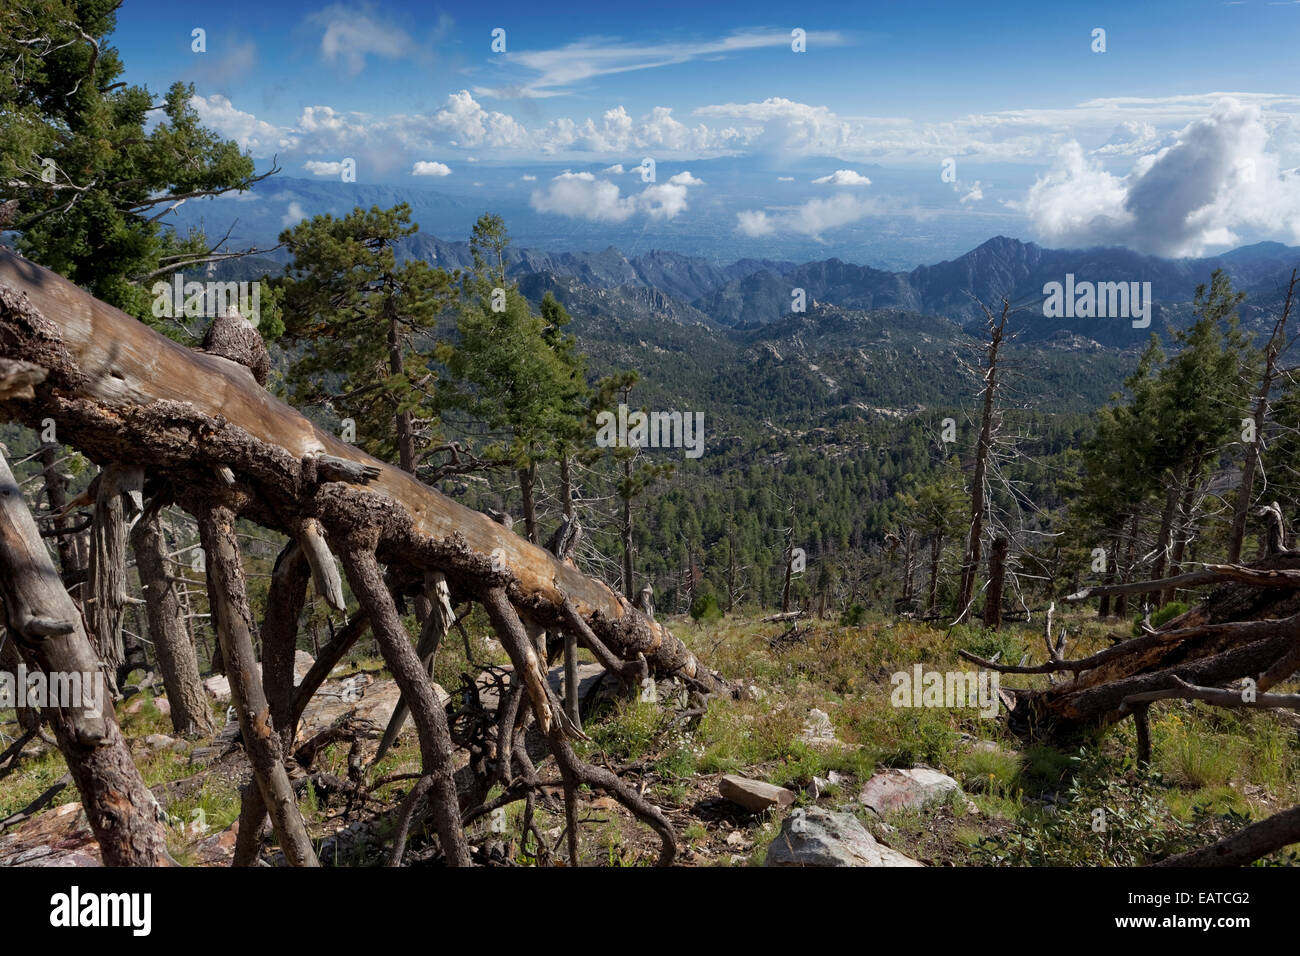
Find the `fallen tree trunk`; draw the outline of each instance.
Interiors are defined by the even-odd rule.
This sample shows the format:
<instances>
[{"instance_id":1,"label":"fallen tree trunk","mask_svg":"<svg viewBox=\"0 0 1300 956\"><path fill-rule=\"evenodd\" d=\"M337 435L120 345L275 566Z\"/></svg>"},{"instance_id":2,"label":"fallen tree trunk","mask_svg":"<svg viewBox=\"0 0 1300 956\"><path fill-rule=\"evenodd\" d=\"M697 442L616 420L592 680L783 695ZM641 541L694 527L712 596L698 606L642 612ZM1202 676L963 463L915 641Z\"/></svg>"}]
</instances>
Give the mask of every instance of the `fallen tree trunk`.
<instances>
[{"instance_id":1,"label":"fallen tree trunk","mask_svg":"<svg viewBox=\"0 0 1300 956\"><path fill-rule=\"evenodd\" d=\"M455 595L471 596L481 590L484 574L502 574L511 600L539 626L563 629L562 607L569 600L596 636L625 660L642 653L656 675L681 677L713 691L728 689L719 676L702 668L692 653L661 624L648 619L602 582L589 577L482 515L454 502L399 469L372 458L315 427L306 418L259 387L247 368L220 357L185 349L57 275L0 248L0 357L34 362L49 373L30 400L14 396L0 402L0 416L34 426L47 416L57 421L61 440L97 461L142 461L184 486L210 495L229 487L227 470L250 488L252 501L242 515L292 536L303 519L318 519L325 527L366 524L379 530L378 558L393 568L405 593L419 593L425 570L443 570Z\"/></svg>"},{"instance_id":2,"label":"fallen tree trunk","mask_svg":"<svg viewBox=\"0 0 1300 956\"><path fill-rule=\"evenodd\" d=\"M1063 736L1082 726L1111 723L1132 715L1133 709L1125 705L1126 698L1157 699L1150 696L1178 688L1181 682L1214 686L1249 677L1261 691L1289 677L1300 665L1300 552L1279 552L1249 566L1215 565L1175 578L1093 588L1073 594L1066 600L1077 601L1106 594L1134 593L1162 589L1177 581L1179 585L1219 583L1199 604L1163 626L1083 659L1054 661L1027 667L1001 665L968 657L989 668L1011 673L1068 673L1074 676L1044 691L1017 691L1011 726L1021 732L1037 727Z\"/></svg>"}]
</instances>

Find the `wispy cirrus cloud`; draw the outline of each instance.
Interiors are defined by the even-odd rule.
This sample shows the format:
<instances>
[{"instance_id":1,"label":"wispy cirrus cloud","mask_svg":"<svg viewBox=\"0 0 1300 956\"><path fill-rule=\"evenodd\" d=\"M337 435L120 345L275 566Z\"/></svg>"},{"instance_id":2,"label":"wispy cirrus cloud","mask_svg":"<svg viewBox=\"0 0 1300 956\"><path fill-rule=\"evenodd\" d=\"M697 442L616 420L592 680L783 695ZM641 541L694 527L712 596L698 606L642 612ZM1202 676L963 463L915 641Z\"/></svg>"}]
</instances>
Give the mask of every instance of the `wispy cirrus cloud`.
<instances>
[{"instance_id":1,"label":"wispy cirrus cloud","mask_svg":"<svg viewBox=\"0 0 1300 956\"><path fill-rule=\"evenodd\" d=\"M767 48L790 47L792 40L790 29L752 29L734 32L721 38L682 41L632 42L616 37L587 37L558 47L501 54L502 69L518 74L517 79L495 86L477 86L473 91L480 95L515 98L522 97L544 98L571 94L581 84L602 76L668 67L704 58L715 58ZM834 31L813 31L806 34L808 48L843 46L853 41L847 35Z\"/></svg>"}]
</instances>

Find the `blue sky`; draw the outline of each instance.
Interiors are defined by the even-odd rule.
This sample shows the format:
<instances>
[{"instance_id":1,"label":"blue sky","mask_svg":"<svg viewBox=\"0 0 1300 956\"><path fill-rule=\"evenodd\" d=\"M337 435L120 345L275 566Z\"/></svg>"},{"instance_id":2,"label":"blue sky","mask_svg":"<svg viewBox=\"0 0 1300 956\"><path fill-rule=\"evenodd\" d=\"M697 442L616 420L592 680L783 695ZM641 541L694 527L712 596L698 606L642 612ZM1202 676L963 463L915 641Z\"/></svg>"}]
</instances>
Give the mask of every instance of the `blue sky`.
<instances>
[{"instance_id":1,"label":"blue sky","mask_svg":"<svg viewBox=\"0 0 1300 956\"><path fill-rule=\"evenodd\" d=\"M263 164L274 154L287 175L337 180L342 159L354 160L358 182L422 184L460 195L509 186L533 214L626 229L692 221L706 206L733 242L828 241L878 220L938 215L982 224L1009 220L1026 237L1056 245L1115 243L1167 255L1193 255L1263 238L1300 244L1300 103L1294 67L1300 2L991 3L710 3L493 4L234 2L218 5L126 0L114 40L134 81L160 91L178 78L196 84L196 107L209 125L238 140ZM650 155L666 173L649 184L632 168ZM793 28L807 31L806 52L791 51ZM206 30L206 53L191 51L193 29ZM505 53L490 49L496 28L505 30ZM1105 52L1093 51L1097 28L1105 30Z\"/></svg>"}]
</instances>

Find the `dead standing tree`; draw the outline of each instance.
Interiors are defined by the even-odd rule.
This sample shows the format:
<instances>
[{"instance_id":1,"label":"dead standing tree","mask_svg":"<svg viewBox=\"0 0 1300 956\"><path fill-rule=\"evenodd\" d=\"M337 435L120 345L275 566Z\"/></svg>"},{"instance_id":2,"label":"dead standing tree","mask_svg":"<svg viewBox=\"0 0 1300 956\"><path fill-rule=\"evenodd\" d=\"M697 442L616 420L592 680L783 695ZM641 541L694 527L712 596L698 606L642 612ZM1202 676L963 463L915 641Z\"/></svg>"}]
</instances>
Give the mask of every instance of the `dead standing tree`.
<instances>
[{"instance_id":1,"label":"dead standing tree","mask_svg":"<svg viewBox=\"0 0 1300 956\"><path fill-rule=\"evenodd\" d=\"M986 470L994 439L996 402L999 385L999 353L1007 334L1006 323L1012 308L1008 299L1003 298L1001 312L997 314L982 303L980 305L986 316L989 339L984 347L985 361L982 371L980 431L978 436L972 476L970 516L957 604L959 621L966 617L972 604L981 560L986 491Z\"/></svg>"},{"instance_id":2,"label":"dead standing tree","mask_svg":"<svg viewBox=\"0 0 1300 956\"><path fill-rule=\"evenodd\" d=\"M451 753L445 722L415 649L393 627L392 595L422 593L425 572L442 572L455 600L476 599L486 602L499 632L512 630L512 613L532 627L560 632L578 627L623 663L643 658L656 676L677 676L706 693L730 690L719 676L702 668L686 646L607 586L404 473L328 435L259 387L248 369L222 357L185 349L49 271L0 249L0 358L27 359L47 374L30 399L11 394L0 402L0 417L32 425L54 417L62 440L97 462L148 461L148 477L163 476L200 519L206 546L225 555L210 581L223 647L233 683L245 691L236 707L245 744L261 750L253 761L259 791L268 805L279 802L281 839L294 843L296 827L272 758L278 734L268 702L258 700L245 641L248 618L231 527L235 514L289 535L324 564L330 542L347 545L347 571L416 724L444 852L452 862L466 862L462 839L452 834L444 772ZM604 788L659 831L666 844L660 861L672 859L672 832L634 793L573 759L553 729L547 703L534 689L523 702L549 738L565 777ZM527 686L527 668L516 662L515 679ZM513 779L513 763L505 760L504 777ZM376 575L381 562L390 568L386 579ZM304 534L307 521L325 533ZM507 728L502 743L513 740L514 728Z\"/></svg>"}]
</instances>

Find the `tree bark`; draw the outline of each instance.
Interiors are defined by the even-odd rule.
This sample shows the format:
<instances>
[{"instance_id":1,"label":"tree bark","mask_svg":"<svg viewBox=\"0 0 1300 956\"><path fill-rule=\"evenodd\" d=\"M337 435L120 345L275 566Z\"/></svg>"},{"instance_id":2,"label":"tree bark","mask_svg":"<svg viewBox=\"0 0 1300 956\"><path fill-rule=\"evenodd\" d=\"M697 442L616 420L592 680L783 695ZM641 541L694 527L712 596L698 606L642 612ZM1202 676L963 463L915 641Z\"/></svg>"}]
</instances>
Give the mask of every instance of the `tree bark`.
<instances>
[{"instance_id":1,"label":"tree bark","mask_svg":"<svg viewBox=\"0 0 1300 956\"><path fill-rule=\"evenodd\" d=\"M158 805L132 761L127 743L114 718L106 677L84 628L80 612L62 584L5 458L0 454L0 596L9 633L26 665L46 675L78 676L83 694L79 705L46 708L58 742L80 794L88 821L100 847L104 863L110 866L154 866L165 860L166 842Z\"/></svg>"},{"instance_id":2,"label":"tree bark","mask_svg":"<svg viewBox=\"0 0 1300 956\"><path fill-rule=\"evenodd\" d=\"M298 635L298 623L306 601L307 584L311 574L306 554L296 541L291 540L280 552L273 568L261 633L262 645L262 681L273 724L279 733L284 754L292 751L296 733L296 718L294 712L295 686L295 663Z\"/></svg>"},{"instance_id":3,"label":"tree bark","mask_svg":"<svg viewBox=\"0 0 1300 956\"><path fill-rule=\"evenodd\" d=\"M422 625L416 651L427 677L432 681L437 652L442 641L455 621L455 615L451 603L449 589L444 575L434 572L426 576L425 591L431 605L431 610ZM409 713L409 708L404 698L399 700L372 761L377 763L387 752L400 734Z\"/></svg>"},{"instance_id":4,"label":"tree bark","mask_svg":"<svg viewBox=\"0 0 1300 956\"><path fill-rule=\"evenodd\" d=\"M273 727L269 707L261 684L256 678L256 662L253 649L251 613L248 606L244 573L237 546L234 511L227 505L201 500L196 505L200 535L206 555L210 605L227 668L232 701L238 717L242 737L264 804L271 818L273 829L288 862L293 866L319 866L284 765L280 738Z\"/></svg>"},{"instance_id":5,"label":"tree bark","mask_svg":"<svg viewBox=\"0 0 1300 956\"><path fill-rule=\"evenodd\" d=\"M413 715L419 736L423 771L432 781L429 798L442 849L450 865L463 867L472 865L461 824L457 793L451 767L452 746L445 712L435 697L427 675L410 643L374 553L379 536L374 532L358 531L347 538L343 559L349 582L366 612L386 663Z\"/></svg>"},{"instance_id":6,"label":"tree bark","mask_svg":"<svg viewBox=\"0 0 1300 956\"><path fill-rule=\"evenodd\" d=\"M121 628L123 611L128 599L126 573L127 521L142 509L143 468L112 463L104 467L99 476L92 526L87 599L91 630L100 656L106 667L115 697L118 693L116 674L127 658Z\"/></svg>"},{"instance_id":7,"label":"tree bark","mask_svg":"<svg viewBox=\"0 0 1300 956\"><path fill-rule=\"evenodd\" d=\"M1002 624L1002 603L1005 575L1005 568L1009 545L1009 540L1004 536L1000 535L993 540L989 562L989 583L986 594L983 619L986 627L997 630Z\"/></svg>"},{"instance_id":8,"label":"tree bark","mask_svg":"<svg viewBox=\"0 0 1300 956\"><path fill-rule=\"evenodd\" d=\"M518 470L518 476L520 483L526 540L533 544L539 543L537 528L536 506L534 496L534 489L536 478L536 464L531 462L528 466Z\"/></svg>"},{"instance_id":9,"label":"tree bark","mask_svg":"<svg viewBox=\"0 0 1300 956\"><path fill-rule=\"evenodd\" d=\"M200 678L196 652L182 620L181 606L173 577L169 574L165 558L164 537L156 519L136 523L131 535L137 569L144 594L149 630L169 703L172 725L182 735L211 736L217 731Z\"/></svg>"}]
</instances>

